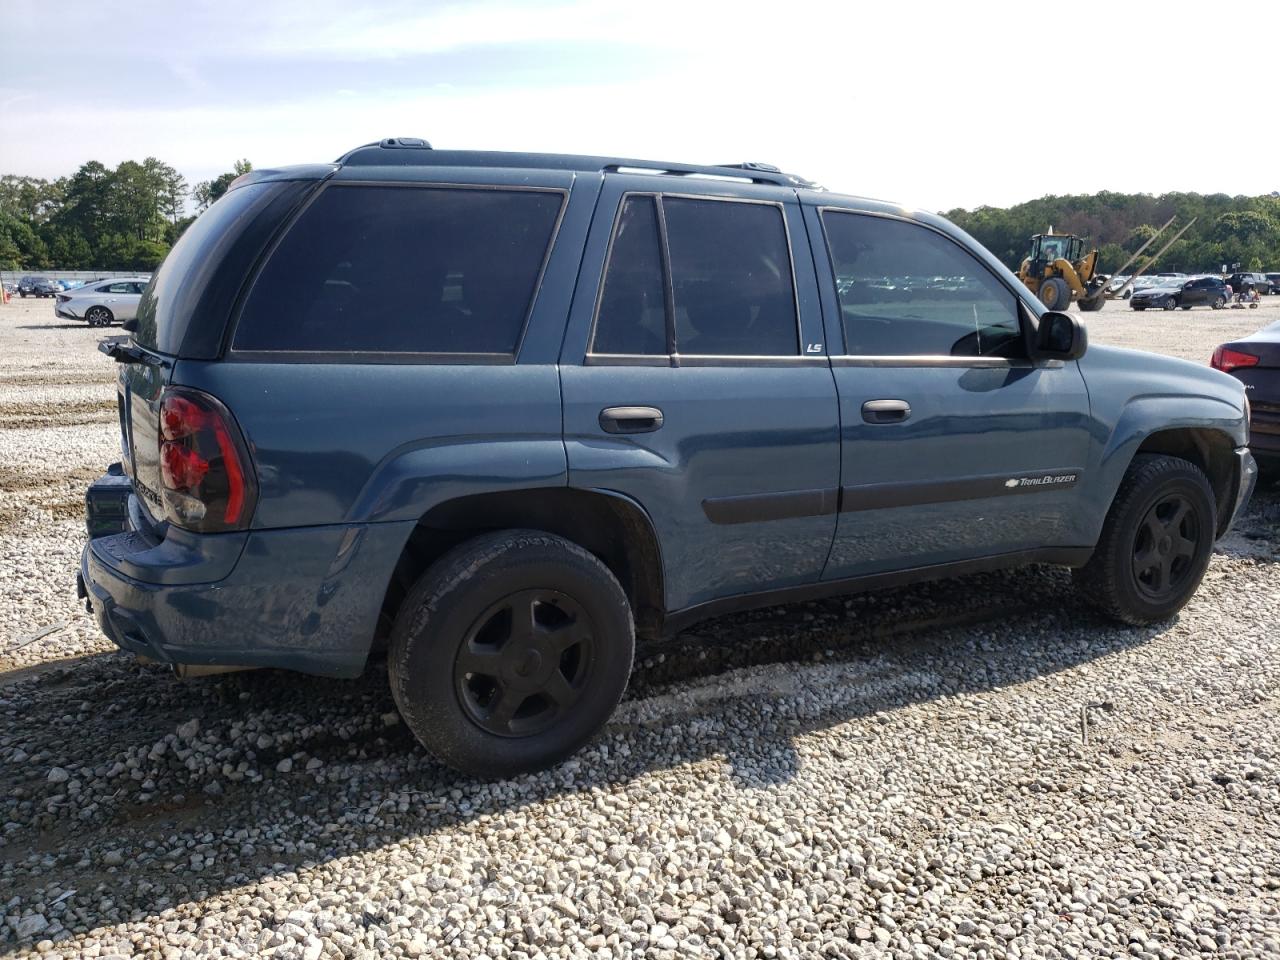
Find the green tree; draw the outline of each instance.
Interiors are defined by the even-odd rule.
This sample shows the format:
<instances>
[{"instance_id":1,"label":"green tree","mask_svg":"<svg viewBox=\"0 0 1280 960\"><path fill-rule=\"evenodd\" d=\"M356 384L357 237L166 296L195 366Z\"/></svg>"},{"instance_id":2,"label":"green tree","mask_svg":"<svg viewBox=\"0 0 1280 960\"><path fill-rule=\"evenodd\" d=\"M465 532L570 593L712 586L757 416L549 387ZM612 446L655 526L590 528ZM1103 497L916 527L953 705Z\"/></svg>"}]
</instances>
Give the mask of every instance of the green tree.
<instances>
[{"instance_id":1,"label":"green tree","mask_svg":"<svg viewBox=\"0 0 1280 960\"><path fill-rule=\"evenodd\" d=\"M197 203L198 209L202 211L222 197L235 179L253 169L250 161L245 159L235 161L232 171L221 175L209 181L203 181L197 184L193 191L193 196Z\"/></svg>"}]
</instances>

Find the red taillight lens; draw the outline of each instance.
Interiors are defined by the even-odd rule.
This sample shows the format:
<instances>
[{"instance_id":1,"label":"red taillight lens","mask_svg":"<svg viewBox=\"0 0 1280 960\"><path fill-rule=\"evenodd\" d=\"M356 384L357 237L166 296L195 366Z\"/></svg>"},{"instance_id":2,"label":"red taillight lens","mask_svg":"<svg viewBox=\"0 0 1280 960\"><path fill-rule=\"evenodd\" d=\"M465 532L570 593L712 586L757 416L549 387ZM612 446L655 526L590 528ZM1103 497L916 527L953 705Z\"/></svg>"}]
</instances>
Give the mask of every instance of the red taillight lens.
<instances>
[{"instance_id":1,"label":"red taillight lens","mask_svg":"<svg viewBox=\"0 0 1280 960\"><path fill-rule=\"evenodd\" d=\"M1257 366L1260 357L1240 351L1221 346L1214 351L1211 362L1212 367L1224 372L1229 372L1237 368Z\"/></svg>"},{"instance_id":2,"label":"red taillight lens","mask_svg":"<svg viewBox=\"0 0 1280 960\"><path fill-rule=\"evenodd\" d=\"M243 528L247 525L256 496L256 489L245 446L232 416L222 403L208 394L186 388L165 388L160 407L160 458L165 512L170 521L187 529L208 532Z\"/></svg>"}]
</instances>

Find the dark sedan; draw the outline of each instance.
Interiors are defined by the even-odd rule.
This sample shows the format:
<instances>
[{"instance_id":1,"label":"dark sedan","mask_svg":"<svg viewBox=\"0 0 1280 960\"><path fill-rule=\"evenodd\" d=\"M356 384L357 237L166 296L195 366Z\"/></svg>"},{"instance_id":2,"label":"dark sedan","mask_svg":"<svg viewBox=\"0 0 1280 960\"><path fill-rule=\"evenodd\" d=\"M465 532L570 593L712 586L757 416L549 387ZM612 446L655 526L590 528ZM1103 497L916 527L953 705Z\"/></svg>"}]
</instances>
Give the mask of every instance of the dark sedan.
<instances>
[{"instance_id":1,"label":"dark sedan","mask_svg":"<svg viewBox=\"0 0 1280 960\"><path fill-rule=\"evenodd\" d=\"M1214 353L1210 365L1237 378L1244 384L1252 415L1249 445L1260 464L1272 471L1280 468L1280 321L1244 338L1219 346Z\"/></svg>"},{"instance_id":2,"label":"dark sedan","mask_svg":"<svg viewBox=\"0 0 1280 960\"><path fill-rule=\"evenodd\" d=\"M1150 307L1171 310L1178 308L1188 310L1197 305L1220 309L1226 304L1228 299L1225 284L1218 277L1202 277L1186 280L1174 280L1169 283L1155 286L1134 292L1130 300L1131 309L1142 311Z\"/></svg>"},{"instance_id":3,"label":"dark sedan","mask_svg":"<svg viewBox=\"0 0 1280 960\"><path fill-rule=\"evenodd\" d=\"M1271 291L1272 284L1265 274L1254 272L1236 273L1227 278L1226 282L1230 285L1235 294L1247 293L1254 290L1261 296L1268 295Z\"/></svg>"}]
</instances>

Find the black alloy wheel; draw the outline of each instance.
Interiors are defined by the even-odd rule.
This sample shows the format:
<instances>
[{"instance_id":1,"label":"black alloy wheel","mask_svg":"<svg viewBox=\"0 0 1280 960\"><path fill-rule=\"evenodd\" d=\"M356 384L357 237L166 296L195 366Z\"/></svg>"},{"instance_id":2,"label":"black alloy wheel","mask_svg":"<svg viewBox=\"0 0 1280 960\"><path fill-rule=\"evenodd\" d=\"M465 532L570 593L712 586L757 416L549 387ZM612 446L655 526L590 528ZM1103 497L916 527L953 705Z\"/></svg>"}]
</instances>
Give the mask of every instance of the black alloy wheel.
<instances>
[{"instance_id":1,"label":"black alloy wheel","mask_svg":"<svg viewBox=\"0 0 1280 960\"><path fill-rule=\"evenodd\" d=\"M1188 498L1180 493L1174 493L1163 498L1153 505L1139 527L1134 545L1131 571L1138 591L1153 602L1162 603L1181 592L1194 568L1202 534L1197 512Z\"/></svg>"},{"instance_id":2,"label":"black alloy wheel","mask_svg":"<svg viewBox=\"0 0 1280 960\"><path fill-rule=\"evenodd\" d=\"M555 590L533 589L510 594L488 608L478 619L459 647L453 668L458 698L470 719L485 732L504 737L525 737L545 731L576 704L589 682L596 653L596 631L584 607L568 596Z\"/></svg>"},{"instance_id":3,"label":"black alloy wheel","mask_svg":"<svg viewBox=\"0 0 1280 960\"><path fill-rule=\"evenodd\" d=\"M430 754L458 771L487 778L507 777L552 766L581 748L605 726L627 684L634 653L634 623L628 598L611 569L581 545L542 530L510 529L482 533L455 546L430 565L405 596L397 612L388 650L388 670L393 697L409 729Z\"/></svg>"},{"instance_id":4,"label":"black alloy wheel","mask_svg":"<svg viewBox=\"0 0 1280 960\"><path fill-rule=\"evenodd\" d=\"M1084 600L1114 620L1131 625L1150 624L1166 620L1178 612L1195 593L1208 566L1218 525L1213 489L1202 469L1187 460L1164 454L1140 453L1135 456L1114 498L1093 553L1087 563L1072 574Z\"/></svg>"}]
</instances>

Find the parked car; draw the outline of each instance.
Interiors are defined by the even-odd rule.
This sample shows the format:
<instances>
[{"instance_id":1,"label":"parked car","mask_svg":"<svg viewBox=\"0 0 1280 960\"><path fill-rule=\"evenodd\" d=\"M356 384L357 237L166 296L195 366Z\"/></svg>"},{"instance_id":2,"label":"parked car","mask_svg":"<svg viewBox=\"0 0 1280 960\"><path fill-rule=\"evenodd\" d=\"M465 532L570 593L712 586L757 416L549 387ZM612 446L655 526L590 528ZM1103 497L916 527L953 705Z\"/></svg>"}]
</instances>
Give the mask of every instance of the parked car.
<instances>
[{"instance_id":1,"label":"parked car","mask_svg":"<svg viewBox=\"0 0 1280 960\"><path fill-rule=\"evenodd\" d=\"M1280 273L1266 273L1265 278L1271 283L1270 294L1280 294Z\"/></svg>"},{"instance_id":2,"label":"parked car","mask_svg":"<svg viewBox=\"0 0 1280 960\"><path fill-rule=\"evenodd\" d=\"M1197 305L1208 306L1214 309L1220 309L1227 303L1228 295L1223 281L1216 277L1199 277L1165 285L1153 286L1134 293L1130 299L1131 308L1140 311L1153 307L1168 310L1179 308L1188 310Z\"/></svg>"},{"instance_id":3,"label":"parked car","mask_svg":"<svg viewBox=\"0 0 1280 960\"><path fill-rule=\"evenodd\" d=\"M1128 290L1123 294L1123 299L1129 299L1132 295L1135 292L1157 286L1166 285L1170 282L1166 279L1148 275L1143 275L1134 279Z\"/></svg>"},{"instance_id":4,"label":"parked car","mask_svg":"<svg viewBox=\"0 0 1280 960\"><path fill-rule=\"evenodd\" d=\"M390 140L355 149L333 165L255 171L241 178L181 236L143 296L134 333L101 344L118 361L123 460L90 487L79 586L103 631L121 647L190 673L277 666L341 678L360 675L373 648L386 643L392 693L408 727L438 759L477 776L504 776L553 764L580 748L608 719L629 680L635 636L656 637L729 611L1033 562L1073 566L1084 598L1121 623L1147 624L1172 616L1198 588L1214 543L1249 499L1255 477L1242 384L1198 363L1088 344L1075 315L1047 311L992 254L940 216L830 192L764 165L702 167L610 158L433 150L422 141ZM951 294L884 278L965 277Z\"/></svg>"},{"instance_id":5,"label":"parked car","mask_svg":"<svg viewBox=\"0 0 1280 960\"><path fill-rule=\"evenodd\" d=\"M1252 290L1257 292L1261 297L1269 294L1271 290L1271 282L1263 273L1236 273L1227 278L1226 283L1231 286L1233 293L1238 294L1248 292Z\"/></svg>"},{"instance_id":6,"label":"parked car","mask_svg":"<svg viewBox=\"0 0 1280 960\"><path fill-rule=\"evenodd\" d=\"M1212 356L1211 365L1216 369L1229 373L1243 383L1252 413L1249 443L1263 469L1280 472L1280 322L1276 322L1248 336L1219 346Z\"/></svg>"},{"instance_id":7,"label":"parked car","mask_svg":"<svg viewBox=\"0 0 1280 960\"><path fill-rule=\"evenodd\" d=\"M64 319L83 320L90 326L108 326L115 322L124 322L135 319L141 295L147 283L145 278L136 277L132 278L115 278L110 280L91 283L68 292L60 293L56 297L55 314Z\"/></svg>"},{"instance_id":8,"label":"parked car","mask_svg":"<svg viewBox=\"0 0 1280 960\"><path fill-rule=\"evenodd\" d=\"M46 277L40 276L24 276L18 281L18 293L23 299L29 296L40 297L52 297L58 291L53 281Z\"/></svg>"}]
</instances>

